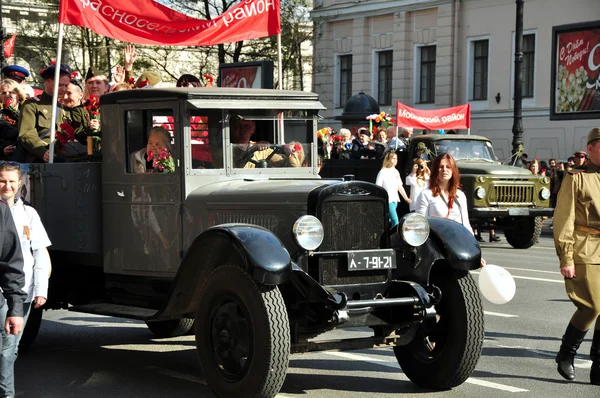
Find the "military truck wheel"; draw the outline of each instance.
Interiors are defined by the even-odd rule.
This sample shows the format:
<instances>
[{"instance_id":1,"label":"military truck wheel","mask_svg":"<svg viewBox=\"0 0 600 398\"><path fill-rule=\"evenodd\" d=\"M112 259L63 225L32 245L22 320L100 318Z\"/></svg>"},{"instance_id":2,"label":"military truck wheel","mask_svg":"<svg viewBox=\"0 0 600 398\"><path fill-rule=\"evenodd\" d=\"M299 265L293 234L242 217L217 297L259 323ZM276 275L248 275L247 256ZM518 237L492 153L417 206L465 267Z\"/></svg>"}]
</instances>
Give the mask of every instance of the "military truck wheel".
<instances>
[{"instance_id":1,"label":"military truck wheel","mask_svg":"<svg viewBox=\"0 0 600 398\"><path fill-rule=\"evenodd\" d=\"M441 302L435 306L437 317L423 323L417 332L413 341L407 345L394 347L394 352L399 363L408 378L414 383L423 388L439 390L446 390L462 384L470 375L474 369L481 354L484 335L484 318L481 300L475 283L471 275L466 271L444 270L441 273L439 269L432 277L432 283L440 288L442 293Z\"/></svg>"},{"instance_id":2,"label":"military truck wheel","mask_svg":"<svg viewBox=\"0 0 600 398\"><path fill-rule=\"evenodd\" d=\"M152 332L156 337L163 338L175 337L182 336L188 333L192 328L194 324L194 319L190 318L183 318L181 319L170 320L164 321L146 321L146 325Z\"/></svg>"},{"instance_id":3,"label":"military truck wheel","mask_svg":"<svg viewBox=\"0 0 600 398\"><path fill-rule=\"evenodd\" d=\"M34 308L32 305L27 322L25 329L23 330L23 334L19 343L18 351L21 353L27 352L38 336L42 321L43 313L43 308Z\"/></svg>"},{"instance_id":4,"label":"military truck wheel","mask_svg":"<svg viewBox=\"0 0 600 398\"><path fill-rule=\"evenodd\" d=\"M515 248L524 249L531 247L537 242L541 233L542 225L542 217L523 217L521 218L516 218L509 229L507 227L504 231L507 242Z\"/></svg>"},{"instance_id":5,"label":"military truck wheel","mask_svg":"<svg viewBox=\"0 0 600 398\"><path fill-rule=\"evenodd\" d=\"M246 271L239 267L226 265L218 268L209 275L202 288L196 315L196 345L201 367L208 385L218 397L275 397L279 391L286 376L290 351L290 332L288 316L283 298L277 287L257 284Z\"/></svg>"}]
</instances>

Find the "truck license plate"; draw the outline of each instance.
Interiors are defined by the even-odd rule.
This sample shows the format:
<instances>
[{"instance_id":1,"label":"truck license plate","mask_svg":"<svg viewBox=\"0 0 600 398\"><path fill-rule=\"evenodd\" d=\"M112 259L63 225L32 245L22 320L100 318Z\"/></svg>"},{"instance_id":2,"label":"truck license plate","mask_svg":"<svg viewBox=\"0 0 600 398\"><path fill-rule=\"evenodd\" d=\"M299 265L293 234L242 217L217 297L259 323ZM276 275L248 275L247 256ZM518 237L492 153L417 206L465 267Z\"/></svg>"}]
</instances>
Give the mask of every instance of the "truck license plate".
<instances>
[{"instance_id":1,"label":"truck license plate","mask_svg":"<svg viewBox=\"0 0 600 398\"><path fill-rule=\"evenodd\" d=\"M529 214L529 209L523 208L509 208L509 216L528 216Z\"/></svg>"},{"instance_id":2,"label":"truck license plate","mask_svg":"<svg viewBox=\"0 0 600 398\"><path fill-rule=\"evenodd\" d=\"M351 271L378 270L391 269L396 269L395 252L393 249L382 249L384 250L353 251L348 253L348 270Z\"/></svg>"}]
</instances>

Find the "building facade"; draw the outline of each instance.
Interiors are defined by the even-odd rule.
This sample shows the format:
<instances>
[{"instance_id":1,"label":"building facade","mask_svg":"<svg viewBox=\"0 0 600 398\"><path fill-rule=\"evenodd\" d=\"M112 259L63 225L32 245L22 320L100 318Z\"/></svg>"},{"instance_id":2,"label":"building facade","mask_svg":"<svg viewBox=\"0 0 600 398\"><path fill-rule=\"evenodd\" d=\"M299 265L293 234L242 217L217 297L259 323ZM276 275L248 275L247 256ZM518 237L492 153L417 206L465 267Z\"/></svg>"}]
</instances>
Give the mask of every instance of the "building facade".
<instances>
[{"instance_id":1,"label":"building facade","mask_svg":"<svg viewBox=\"0 0 600 398\"><path fill-rule=\"evenodd\" d=\"M468 103L472 106L471 133L486 136L493 141L497 156L501 159L509 157L512 149L514 50L516 6L513 0L316 0L312 14L315 29L313 90L318 93L327 109L324 122L335 127L341 126L335 117L341 115L346 100L355 93L364 92L378 100L381 110L394 114L396 101L421 109L434 109ZM600 119L583 119L564 121L550 120L552 47L552 26L600 20L600 5L598 0L576 0L569 2L558 0L524 0L523 85L523 108L524 148L529 157L566 159L577 150L585 150L585 140L590 128L600 126Z\"/></svg>"}]
</instances>

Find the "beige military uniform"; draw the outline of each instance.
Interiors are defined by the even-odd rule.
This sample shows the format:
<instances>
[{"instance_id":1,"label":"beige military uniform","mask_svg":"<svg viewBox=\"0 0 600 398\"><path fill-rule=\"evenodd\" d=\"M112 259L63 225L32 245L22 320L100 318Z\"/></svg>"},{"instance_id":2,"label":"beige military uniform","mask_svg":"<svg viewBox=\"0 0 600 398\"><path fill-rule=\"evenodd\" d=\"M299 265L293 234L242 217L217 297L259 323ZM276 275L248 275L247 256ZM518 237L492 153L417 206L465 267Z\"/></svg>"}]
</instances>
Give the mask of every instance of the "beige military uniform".
<instances>
[{"instance_id":1,"label":"beige military uniform","mask_svg":"<svg viewBox=\"0 0 600 398\"><path fill-rule=\"evenodd\" d=\"M568 296L577 307L585 311L600 312L600 167L590 162L586 168L570 170L565 176L558 196L553 223L555 245L561 267L575 265L575 278L565 280L566 288Z\"/></svg>"}]
</instances>

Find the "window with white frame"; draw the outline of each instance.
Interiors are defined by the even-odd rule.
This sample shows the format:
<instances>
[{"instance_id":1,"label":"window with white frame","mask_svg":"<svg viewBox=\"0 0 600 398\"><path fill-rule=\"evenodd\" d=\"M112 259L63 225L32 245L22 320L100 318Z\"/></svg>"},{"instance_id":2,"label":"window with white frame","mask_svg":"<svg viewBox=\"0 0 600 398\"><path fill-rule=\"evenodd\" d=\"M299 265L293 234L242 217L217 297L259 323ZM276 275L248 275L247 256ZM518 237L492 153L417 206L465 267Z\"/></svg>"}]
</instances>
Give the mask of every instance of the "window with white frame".
<instances>
[{"instance_id":1,"label":"window with white frame","mask_svg":"<svg viewBox=\"0 0 600 398\"><path fill-rule=\"evenodd\" d=\"M348 55L343 55L339 56L339 99L338 104L341 108L346 104L347 100L352 96L352 54Z\"/></svg>"},{"instance_id":2,"label":"window with white frame","mask_svg":"<svg viewBox=\"0 0 600 398\"><path fill-rule=\"evenodd\" d=\"M425 46L418 49L420 62L419 69L419 91L418 89L419 96L417 102L422 104L433 103L435 102L435 81L436 59L436 46Z\"/></svg>"},{"instance_id":3,"label":"window with white frame","mask_svg":"<svg viewBox=\"0 0 600 398\"><path fill-rule=\"evenodd\" d=\"M489 62L489 40L485 39L486 40L480 40L472 41L472 51L473 55L472 60L472 83L471 87L470 100L476 101L483 100L487 100L488 96L488 84Z\"/></svg>"},{"instance_id":4,"label":"window with white frame","mask_svg":"<svg viewBox=\"0 0 600 398\"><path fill-rule=\"evenodd\" d=\"M393 59L393 51L382 51L377 53L378 69L377 71L378 77L377 96L379 105L390 105L392 101L392 81Z\"/></svg>"},{"instance_id":5,"label":"window with white frame","mask_svg":"<svg viewBox=\"0 0 600 398\"><path fill-rule=\"evenodd\" d=\"M535 34L527 34L523 36L523 44L522 49L523 53L522 72L522 98L533 98L534 96L535 63Z\"/></svg>"}]
</instances>

